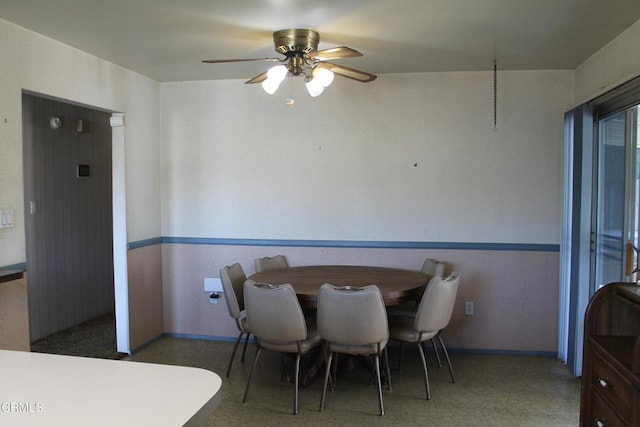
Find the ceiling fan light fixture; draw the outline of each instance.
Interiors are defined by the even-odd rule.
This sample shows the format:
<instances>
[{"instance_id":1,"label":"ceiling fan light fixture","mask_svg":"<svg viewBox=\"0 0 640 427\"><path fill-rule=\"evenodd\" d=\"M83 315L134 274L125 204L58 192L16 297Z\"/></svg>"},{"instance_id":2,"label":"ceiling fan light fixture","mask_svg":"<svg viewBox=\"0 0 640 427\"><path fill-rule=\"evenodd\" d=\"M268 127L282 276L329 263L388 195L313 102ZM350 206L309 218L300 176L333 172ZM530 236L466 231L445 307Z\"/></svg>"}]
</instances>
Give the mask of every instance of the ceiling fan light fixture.
<instances>
[{"instance_id":1,"label":"ceiling fan light fixture","mask_svg":"<svg viewBox=\"0 0 640 427\"><path fill-rule=\"evenodd\" d=\"M286 77L288 73L288 68L284 65L278 65L271 68L267 71L267 79L263 81L261 85L265 91L269 94L274 94L277 90L279 86Z\"/></svg>"},{"instance_id":2,"label":"ceiling fan light fixture","mask_svg":"<svg viewBox=\"0 0 640 427\"><path fill-rule=\"evenodd\" d=\"M273 95L277 90L279 86L279 83L273 80L269 79L267 79L261 83L261 85L265 92L271 95Z\"/></svg>"},{"instance_id":3,"label":"ceiling fan light fixture","mask_svg":"<svg viewBox=\"0 0 640 427\"><path fill-rule=\"evenodd\" d=\"M267 73L267 77L275 80L279 82L279 83L283 81L286 77L288 73L288 68L284 65L277 65L275 66L270 68Z\"/></svg>"},{"instance_id":4,"label":"ceiling fan light fixture","mask_svg":"<svg viewBox=\"0 0 640 427\"><path fill-rule=\"evenodd\" d=\"M324 90L324 86L315 78L313 78L306 82L306 86L307 90L312 97L316 97L320 95L323 91Z\"/></svg>"},{"instance_id":5,"label":"ceiling fan light fixture","mask_svg":"<svg viewBox=\"0 0 640 427\"><path fill-rule=\"evenodd\" d=\"M280 62L280 64L265 71L245 82L247 84L261 83L264 90L269 94L275 94L283 80L288 77L303 77L309 94L313 97L319 96L332 82L335 75L365 83L377 79L376 75L327 61L363 56L357 50L344 46L339 46L327 49L318 50L320 36L316 31L305 29L286 29L272 33L276 52L285 56L285 58L219 59L202 60L206 63L220 63L258 61Z\"/></svg>"},{"instance_id":6,"label":"ceiling fan light fixture","mask_svg":"<svg viewBox=\"0 0 640 427\"><path fill-rule=\"evenodd\" d=\"M328 87L332 82L334 78L334 74L332 71L325 68L317 67L313 69L312 74L314 78L313 80L317 82L324 87Z\"/></svg>"}]
</instances>

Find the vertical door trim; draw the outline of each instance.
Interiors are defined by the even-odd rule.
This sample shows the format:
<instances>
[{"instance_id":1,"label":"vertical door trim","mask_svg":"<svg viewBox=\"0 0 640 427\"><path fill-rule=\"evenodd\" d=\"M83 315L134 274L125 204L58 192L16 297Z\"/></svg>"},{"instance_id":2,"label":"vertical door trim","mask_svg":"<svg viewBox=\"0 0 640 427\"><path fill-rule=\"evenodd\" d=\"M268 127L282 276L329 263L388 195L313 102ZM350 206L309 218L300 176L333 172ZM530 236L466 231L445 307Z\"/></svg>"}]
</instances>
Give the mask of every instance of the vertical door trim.
<instances>
[{"instance_id":1,"label":"vertical door trim","mask_svg":"<svg viewBox=\"0 0 640 427\"><path fill-rule=\"evenodd\" d=\"M589 300L590 288L591 242L591 223L593 171L593 119L591 106L585 104L565 113L565 160L563 230L561 250L560 304L561 310L559 324L559 356L577 377L582 373L582 353L583 345L584 313Z\"/></svg>"},{"instance_id":2,"label":"vertical door trim","mask_svg":"<svg viewBox=\"0 0 640 427\"><path fill-rule=\"evenodd\" d=\"M623 224L625 228L623 232L623 259L636 254L627 254L628 248L625 242L632 242L634 246L638 245L635 234L635 226L637 219L635 216L636 211L635 206L637 199L636 195L637 191L635 177L638 172L636 167L637 157L637 144L636 139L637 117L637 108L631 108L625 111L625 198L624 214L625 216ZM623 263L621 277L626 281L635 281L636 273L627 276L626 263Z\"/></svg>"},{"instance_id":3,"label":"vertical door trim","mask_svg":"<svg viewBox=\"0 0 640 427\"><path fill-rule=\"evenodd\" d=\"M125 167L125 136L124 115L117 113L112 115L112 143L112 173L113 187L112 191L113 203L113 240L114 284L117 352L130 354L128 283L127 242L126 202Z\"/></svg>"}]
</instances>

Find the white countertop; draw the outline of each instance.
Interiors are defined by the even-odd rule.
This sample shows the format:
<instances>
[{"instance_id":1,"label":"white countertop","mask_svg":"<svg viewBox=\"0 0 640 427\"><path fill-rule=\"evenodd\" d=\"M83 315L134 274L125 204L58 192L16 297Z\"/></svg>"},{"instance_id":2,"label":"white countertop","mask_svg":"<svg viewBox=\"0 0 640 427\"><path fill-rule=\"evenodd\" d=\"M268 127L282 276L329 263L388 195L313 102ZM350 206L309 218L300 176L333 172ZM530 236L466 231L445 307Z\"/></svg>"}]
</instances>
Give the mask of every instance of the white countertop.
<instances>
[{"instance_id":1,"label":"white countertop","mask_svg":"<svg viewBox=\"0 0 640 427\"><path fill-rule=\"evenodd\" d=\"M197 368L124 361L14 351L0 350L0 426L167 426L198 425L211 413L220 400L221 377L211 371Z\"/></svg>"}]
</instances>

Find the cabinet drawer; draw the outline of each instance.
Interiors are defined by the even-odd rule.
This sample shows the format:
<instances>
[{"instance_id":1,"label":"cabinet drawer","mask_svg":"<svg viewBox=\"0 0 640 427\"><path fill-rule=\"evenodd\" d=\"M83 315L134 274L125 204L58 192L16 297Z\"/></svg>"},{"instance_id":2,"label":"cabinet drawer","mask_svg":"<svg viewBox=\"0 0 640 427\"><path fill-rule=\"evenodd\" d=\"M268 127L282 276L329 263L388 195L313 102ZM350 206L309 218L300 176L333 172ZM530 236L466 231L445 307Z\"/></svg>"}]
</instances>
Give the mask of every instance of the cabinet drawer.
<instances>
[{"instance_id":1,"label":"cabinet drawer","mask_svg":"<svg viewBox=\"0 0 640 427\"><path fill-rule=\"evenodd\" d=\"M627 424L621 420L601 397L597 393L592 391L591 396L591 411L587 425L597 427L626 427Z\"/></svg>"},{"instance_id":2,"label":"cabinet drawer","mask_svg":"<svg viewBox=\"0 0 640 427\"><path fill-rule=\"evenodd\" d=\"M625 378L596 352L595 351L592 375L592 389L597 390L600 395L614 408L627 419L631 416L631 406L632 386L630 382Z\"/></svg>"}]
</instances>

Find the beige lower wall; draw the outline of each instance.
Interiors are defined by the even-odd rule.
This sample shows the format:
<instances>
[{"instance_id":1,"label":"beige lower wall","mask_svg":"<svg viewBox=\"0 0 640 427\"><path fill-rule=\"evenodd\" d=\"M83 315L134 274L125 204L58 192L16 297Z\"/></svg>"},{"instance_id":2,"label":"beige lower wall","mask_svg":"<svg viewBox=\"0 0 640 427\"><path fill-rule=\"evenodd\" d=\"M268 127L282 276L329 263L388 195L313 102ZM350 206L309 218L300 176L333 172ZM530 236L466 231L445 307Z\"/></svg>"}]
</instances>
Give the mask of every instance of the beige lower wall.
<instances>
[{"instance_id":1,"label":"beige lower wall","mask_svg":"<svg viewBox=\"0 0 640 427\"><path fill-rule=\"evenodd\" d=\"M248 276L254 272L253 260L258 257L286 254L291 265L338 264L371 265L419 269L424 259L430 257L446 261L449 270L454 268L461 273L461 283L451 323L443 335L449 347L460 349L498 351L541 352L557 352L559 272L559 252L479 250L450 250L284 247L184 244L163 244L162 255L163 282L164 332L176 334L208 336L214 338L237 337L236 326L229 316L223 299L212 305L203 287L204 277L219 277L219 268L239 261ZM475 313L472 317L464 314L464 301L474 301Z\"/></svg>"},{"instance_id":2,"label":"beige lower wall","mask_svg":"<svg viewBox=\"0 0 640 427\"><path fill-rule=\"evenodd\" d=\"M163 334L163 300L162 277L162 245L152 245L134 249L128 251L128 267L129 327L130 349L135 349Z\"/></svg>"},{"instance_id":3,"label":"beige lower wall","mask_svg":"<svg viewBox=\"0 0 640 427\"><path fill-rule=\"evenodd\" d=\"M254 273L253 259L285 253L292 265L333 264L371 265L418 269L427 256L447 262L447 271L455 269L461 273L461 283L451 323L443 334L450 348L475 350L537 352L557 352L559 254L555 252L479 250L451 250L279 247L184 244L157 244L128 251L130 347L135 349L165 333L210 337L216 339L236 338L235 322L229 317L223 298L213 305L203 287L204 277L219 277L218 269L238 261L248 275ZM30 351L29 336L27 282L25 278L0 285L0 348ZM468 317L464 314L464 301L474 301L476 314Z\"/></svg>"},{"instance_id":4,"label":"beige lower wall","mask_svg":"<svg viewBox=\"0 0 640 427\"><path fill-rule=\"evenodd\" d=\"M0 349L9 350L30 351L30 344L28 302L27 282L26 273L22 279L0 283Z\"/></svg>"}]
</instances>

